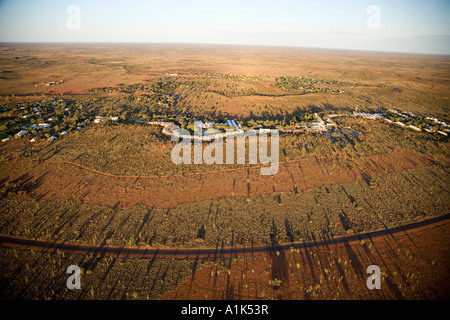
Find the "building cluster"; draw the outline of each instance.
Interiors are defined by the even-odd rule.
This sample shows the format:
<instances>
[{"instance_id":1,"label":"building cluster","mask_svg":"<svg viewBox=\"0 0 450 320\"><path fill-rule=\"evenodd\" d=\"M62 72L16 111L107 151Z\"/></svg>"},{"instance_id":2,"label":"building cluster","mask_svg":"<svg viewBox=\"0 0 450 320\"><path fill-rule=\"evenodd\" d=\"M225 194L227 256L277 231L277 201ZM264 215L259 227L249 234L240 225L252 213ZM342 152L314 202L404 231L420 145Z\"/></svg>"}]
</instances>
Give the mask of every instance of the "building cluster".
<instances>
[{"instance_id":1,"label":"building cluster","mask_svg":"<svg viewBox=\"0 0 450 320\"><path fill-rule=\"evenodd\" d=\"M396 125L414 130L415 131L419 132L423 130L430 133L435 132L446 137L450 131L450 126L443 121L439 121L437 118L427 117L424 118L428 121L422 125L422 129L414 125L405 123L401 121L393 121L386 117L382 117L386 122L395 124ZM400 111L389 109L388 112L402 118L406 122L417 119L418 116L410 112L404 111ZM443 127L443 131L441 130L435 130L434 126L437 125Z\"/></svg>"},{"instance_id":2,"label":"building cluster","mask_svg":"<svg viewBox=\"0 0 450 320\"><path fill-rule=\"evenodd\" d=\"M116 122L119 121L119 116L96 116L93 121L96 124L98 124L104 121L109 120Z\"/></svg>"},{"instance_id":3,"label":"building cluster","mask_svg":"<svg viewBox=\"0 0 450 320\"><path fill-rule=\"evenodd\" d=\"M204 141L210 141L218 137L224 138L238 134L244 131L243 124L233 119L219 122L209 120L197 121L190 125L190 129L202 135L187 136L183 136L176 130L181 129L175 122L164 119L160 119L153 121L147 121L140 119L136 122L152 125L158 125L163 127L162 133L168 136L176 136L180 138L191 139L201 139ZM390 109L387 114L354 111L352 116L375 120L380 119L392 124L418 131L436 132L446 137L450 129L446 123L435 118L427 117L419 117L412 113ZM314 112L314 119L306 125L277 126L278 130L283 133L327 132L337 124L332 119L339 116L346 116L346 114L328 114L325 121ZM52 135L47 140L52 141L56 140L59 136L63 136L69 133L65 130L58 132L52 128L59 124L51 116L44 122L31 124L22 126L21 130L14 135L19 138L26 136L30 131L45 130L47 138L50 134ZM58 100L53 99L36 102L36 106L32 107L28 107L28 113L21 116L25 119L36 117L42 118L42 113L40 107L43 103L47 104L52 101L55 107L59 101L59 107L69 110L63 99ZM93 123L98 124L108 120L115 122L120 121L119 116L114 115L112 116L95 116ZM256 127L253 120L252 126L257 129L261 133L270 133L273 126L267 127L259 122ZM89 120L85 119L77 124L76 130L81 130ZM24 104L17 104L20 110L27 109ZM36 141L36 137L32 137L30 141L32 142ZM9 138L3 138L3 142L9 140ZM185 120L177 119L180 123ZM70 129L75 131L75 126ZM7 111L6 105L3 111ZM418 121L422 121L418 125Z\"/></svg>"},{"instance_id":4,"label":"building cluster","mask_svg":"<svg viewBox=\"0 0 450 320\"><path fill-rule=\"evenodd\" d=\"M303 126L298 126L284 127L280 129L280 132L291 133L304 133L309 131L320 132L324 132L328 131L331 127L336 127L336 122L332 121L332 117L330 117L325 121L318 116L316 112L314 115L314 122L312 122L310 126L305 125Z\"/></svg>"},{"instance_id":5,"label":"building cluster","mask_svg":"<svg viewBox=\"0 0 450 320\"><path fill-rule=\"evenodd\" d=\"M202 122L195 122L194 124L197 126L196 129L198 132L202 132L202 134L209 134L208 129L211 129L215 127L215 125L224 126L231 128L229 129L234 128L234 130L242 130L242 126L239 124L234 120L225 120L227 121L221 123L213 121L207 121L209 120Z\"/></svg>"},{"instance_id":6,"label":"building cluster","mask_svg":"<svg viewBox=\"0 0 450 320\"><path fill-rule=\"evenodd\" d=\"M376 113L371 113L359 112L355 112L355 115L363 118L370 119L380 119L382 118L382 114Z\"/></svg>"},{"instance_id":7,"label":"building cluster","mask_svg":"<svg viewBox=\"0 0 450 320\"><path fill-rule=\"evenodd\" d=\"M64 80L61 80L57 81L45 81L37 83L34 85L35 87L42 86L51 86L58 85L64 82Z\"/></svg>"},{"instance_id":8,"label":"building cluster","mask_svg":"<svg viewBox=\"0 0 450 320\"><path fill-rule=\"evenodd\" d=\"M56 119L53 116L46 119L43 119L46 113L53 112L55 107L63 108L65 111L69 111L64 99L56 99L52 98L48 100L37 101L33 107L27 106L22 103L16 104L19 111L28 112L22 115L22 119L39 119L43 122L35 123L28 123L21 126L21 130L15 134L15 137L20 138L32 134L37 134L30 139L30 142L35 142L38 134L47 136L49 141L55 141L60 135L61 137L69 133L65 130L58 132L55 128L65 121ZM87 119L80 122L76 129L77 130L81 130L89 120ZM2 139L3 142L10 140L10 137ZM8 111L8 109L5 105L3 112Z\"/></svg>"},{"instance_id":9,"label":"building cluster","mask_svg":"<svg viewBox=\"0 0 450 320\"><path fill-rule=\"evenodd\" d=\"M213 121L195 122L194 125L196 125L197 131L202 133L202 135L184 135L177 130L182 129L173 122L169 122L162 120L158 121L150 121L146 124L153 125L159 125L163 127L162 132L164 134L171 137L173 136L179 139L184 139L194 141L198 140L205 141L211 141L214 139L221 138L225 139L225 138L237 135L243 132L241 125L237 124L235 120L228 120L227 123L216 123ZM233 127L237 130L231 131L227 130L226 132L218 132L218 130L210 130L214 128L214 124L224 125L224 124L228 125L229 121L232 125L229 127Z\"/></svg>"}]
</instances>

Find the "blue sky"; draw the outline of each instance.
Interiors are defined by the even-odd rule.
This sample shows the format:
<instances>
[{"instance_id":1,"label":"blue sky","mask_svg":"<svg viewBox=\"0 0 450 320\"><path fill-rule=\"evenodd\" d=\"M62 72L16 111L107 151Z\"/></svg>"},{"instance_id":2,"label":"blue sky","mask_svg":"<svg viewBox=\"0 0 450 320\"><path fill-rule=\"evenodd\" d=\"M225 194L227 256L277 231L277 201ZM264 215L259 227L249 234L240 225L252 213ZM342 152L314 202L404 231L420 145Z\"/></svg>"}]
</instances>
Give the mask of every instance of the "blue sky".
<instances>
[{"instance_id":1,"label":"blue sky","mask_svg":"<svg viewBox=\"0 0 450 320\"><path fill-rule=\"evenodd\" d=\"M149 0L69 0L0 0L0 42L131 42L238 44L330 48L422 53L450 54L450 0L286 0L230 0L226 1L176 0L153 1ZM80 29L67 29L66 22L70 15L66 10L71 4L80 7ZM372 5L379 6L380 29L369 29L366 24L371 15L366 9Z\"/></svg>"}]
</instances>

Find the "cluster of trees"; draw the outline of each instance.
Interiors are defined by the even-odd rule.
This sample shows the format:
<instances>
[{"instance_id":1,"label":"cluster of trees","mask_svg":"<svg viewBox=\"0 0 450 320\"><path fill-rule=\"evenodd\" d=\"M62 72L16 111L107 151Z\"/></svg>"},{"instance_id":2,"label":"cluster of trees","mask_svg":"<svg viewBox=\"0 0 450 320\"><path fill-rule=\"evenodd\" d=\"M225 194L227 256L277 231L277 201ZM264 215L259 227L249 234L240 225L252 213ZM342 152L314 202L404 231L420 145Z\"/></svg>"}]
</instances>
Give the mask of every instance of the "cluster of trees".
<instances>
[{"instance_id":1,"label":"cluster of trees","mask_svg":"<svg viewBox=\"0 0 450 320\"><path fill-rule=\"evenodd\" d=\"M357 83L344 82L333 80L318 80L306 77L288 77L284 76L276 79L276 86L285 90L296 92L304 93L309 92L317 92L324 93L331 92L337 90L326 87L319 87L319 85L322 85L334 87L342 87L359 86L359 84Z\"/></svg>"},{"instance_id":2,"label":"cluster of trees","mask_svg":"<svg viewBox=\"0 0 450 320\"><path fill-rule=\"evenodd\" d=\"M251 119L244 124L243 128L246 129L257 128L261 125L266 128L272 128L277 129L292 126L306 126L310 122L315 120L314 114L310 113L305 113L300 115L286 116L281 117L278 119L269 120L265 120Z\"/></svg>"},{"instance_id":3,"label":"cluster of trees","mask_svg":"<svg viewBox=\"0 0 450 320\"><path fill-rule=\"evenodd\" d=\"M3 139L7 137L11 137L16 133L26 127L30 127L37 124L47 123L51 126L47 128L28 128L25 137L35 136L38 140L40 135L47 138L51 135L59 132L66 131L69 133L76 130L77 127L82 127L84 120L93 118L92 114L88 112L87 107L95 102L92 100L88 102L74 101L58 101L54 100L46 100L38 102L30 102L10 105L4 109L6 113L1 121L0 128L0 135ZM39 110L33 109L37 107Z\"/></svg>"}]
</instances>

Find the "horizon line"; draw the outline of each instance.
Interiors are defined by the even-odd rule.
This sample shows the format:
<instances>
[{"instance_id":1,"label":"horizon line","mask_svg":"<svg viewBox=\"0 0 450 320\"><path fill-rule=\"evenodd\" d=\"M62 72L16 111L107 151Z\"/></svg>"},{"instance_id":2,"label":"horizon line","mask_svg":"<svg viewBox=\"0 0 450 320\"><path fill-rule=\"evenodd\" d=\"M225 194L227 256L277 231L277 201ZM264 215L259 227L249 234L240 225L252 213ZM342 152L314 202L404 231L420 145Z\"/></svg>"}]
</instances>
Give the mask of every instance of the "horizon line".
<instances>
[{"instance_id":1,"label":"horizon line","mask_svg":"<svg viewBox=\"0 0 450 320\"><path fill-rule=\"evenodd\" d=\"M277 45L263 44L242 44L220 43L207 43L161 42L151 42L141 41L143 42L135 41L126 42L120 41L115 42L105 41L72 41L68 42L62 41L0 41L0 45L12 45L16 44L31 45L37 45L42 44L47 45L51 44L56 45L79 45L83 44L94 45L99 45L103 44L112 45L163 45L171 46L176 45L182 46L185 45L206 46L215 46L238 47L249 47L272 48L299 49L327 50L334 51L342 51L372 53L391 54L414 55L422 55L441 56L450 57L450 53L409 52L405 51L388 51L384 50L352 49L346 48L324 47L300 46Z\"/></svg>"}]
</instances>

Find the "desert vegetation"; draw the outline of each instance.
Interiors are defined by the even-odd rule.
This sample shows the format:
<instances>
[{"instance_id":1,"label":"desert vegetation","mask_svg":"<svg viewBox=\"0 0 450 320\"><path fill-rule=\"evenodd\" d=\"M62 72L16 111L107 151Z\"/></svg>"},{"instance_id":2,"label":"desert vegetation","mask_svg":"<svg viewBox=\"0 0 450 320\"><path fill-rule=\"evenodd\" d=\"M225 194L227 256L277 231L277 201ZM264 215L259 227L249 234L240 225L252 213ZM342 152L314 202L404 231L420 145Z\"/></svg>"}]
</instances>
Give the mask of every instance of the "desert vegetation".
<instances>
[{"instance_id":1,"label":"desert vegetation","mask_svg":"<svg viewBox=\"0 0 450 320\"><path fill-rule=\"evenodd\" d=\"M276 246L329 240L393 228L449 214L449 115L448 57L323 51L319 50L229 47L225 56L222 48L144 46L137 48L130 46L91 45L88 51L78 46L0 45L0 123L0 236L88 246L94 248L114 247L123 248L160 249L248 248L262 246L268 250L251 256L173 259L157 255L146 259L43 251L8 245L0 246L0 298L34 299L356 299L449 298L448 290L438 284L448 282L445 270L448 260L448 222L411 233L346 244L287 250ZM243 130L280 129L279 170L275 176L261 176L259 164L174 164L170 158L175 143L161 130L163 121L194 132L194 121L209 122L216 130L239 129L227 121L235 120ZM365 266L373 263L382 266L385 291L367 293ZM65 289L66 269L71 263L82 267L83 289L77 292ZM380 115L378 120L358 116L358 112ZM64 78L58 85L34 85ZM312 129L320 120L323 130ZM246 160L251 151L246 143ZM74 57L69 63L65 57L69 54Z\"/></svg>"}]
</instances>

